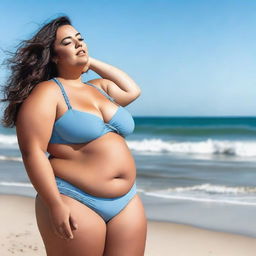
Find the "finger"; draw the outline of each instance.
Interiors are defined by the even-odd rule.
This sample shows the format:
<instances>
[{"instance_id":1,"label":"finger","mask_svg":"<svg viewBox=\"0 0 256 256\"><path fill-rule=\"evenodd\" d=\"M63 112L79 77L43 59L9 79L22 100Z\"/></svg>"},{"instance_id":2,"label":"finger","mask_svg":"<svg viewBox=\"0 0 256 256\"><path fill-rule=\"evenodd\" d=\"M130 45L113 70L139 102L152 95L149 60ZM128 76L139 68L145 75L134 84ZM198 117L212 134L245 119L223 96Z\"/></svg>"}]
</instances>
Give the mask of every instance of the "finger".
<instances>
[{"instance_id":1,"label":"finger","mask_svg":"<svg viewBox=\"0 0 256 256\"><path fill-rule=\"evenodd\" d=\"M63 232L58 229L60 228L55 228L55 226L53 226L53 231L54 233L58 238L63 239L63 236L60 234Z\"/></svg>"},{"instance_id":2,"label":"finger","mask_svg":"<svg viewBox=\"0 0 256 256\"><path fill-rule=\"evenodd\" d=\"M59 226L59 234L62 239L68 239L68 235L67 235L64 227L63 226Z\"/></svg>"},{"instance_id":3,"label":"finger","mask_svg":"<svg viewBox=\"0 0 256 256\"><path fill-rule=\"evenodd\" d=\"M56 229L54 229L54 234L58 237L60 238L60 236Z\"/></svg>"},{"instance_id":4,"label":"finger","mask_svg":"<svg viewBox=\"0 0 256 256\"><path fill-rule=\"evenodd\" d=\"M67 238L73 239L73 235L70 227L69 222L66 222L64 228L65 233Z\"/></svg>"},{"instance_id":5,"label":"finger","mask_svg":"<svg viewBox=\"0 0 256 256\"><path fill-rule=\"evenodd\" d=\"M74 217L70 215L70 222L71 228L76 230L77 228L78 230L78 225L74 218L72 218Z\"/></svg>"},{"instance_id":6,"label":"finger","mask_svg":"<svg viewBox=\"0 0 256 256\"><path fill-rule=\"evenodd\" d=\"M54 233L58 238L63 239L63 231L59 228L62 226L58 225L55 225L53 221L51 223L52 229Z\"/></svg>"}]
</instances>

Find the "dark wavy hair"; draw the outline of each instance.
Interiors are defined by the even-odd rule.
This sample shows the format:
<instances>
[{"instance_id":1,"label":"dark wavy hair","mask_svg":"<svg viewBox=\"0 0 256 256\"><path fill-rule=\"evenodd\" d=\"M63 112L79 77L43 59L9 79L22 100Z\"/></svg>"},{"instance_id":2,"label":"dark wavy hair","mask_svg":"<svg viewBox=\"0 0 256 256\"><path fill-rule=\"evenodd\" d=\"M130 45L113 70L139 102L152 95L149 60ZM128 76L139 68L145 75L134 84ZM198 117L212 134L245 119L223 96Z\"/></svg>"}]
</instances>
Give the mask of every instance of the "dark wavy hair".
<instances>
[{"instance_id":1,"label":"dark wavy hair","mask_svg":"<svg viewBox=\"0 0 256 256\"><path fill-rule=\"evenodd\" d=\"M1 90L4 96L1 102L10 102L4 110L4 114L1 122L3 126L11 128L16 125L16 120L19 108L23 102L29 95L35 86L40 82L48 80L54 77L58 76L56 64L51 60L55 55L53 46L56 36L57 29L61 26L66 25L72 25L69 17L65 16L60 16L43 25L41 28L39 28L32 38L28 40L23 40L18 44L16 52L7 52L12 56L3 62L11 72L5 83L5 84Z\"/></svg>"}]
</instances>

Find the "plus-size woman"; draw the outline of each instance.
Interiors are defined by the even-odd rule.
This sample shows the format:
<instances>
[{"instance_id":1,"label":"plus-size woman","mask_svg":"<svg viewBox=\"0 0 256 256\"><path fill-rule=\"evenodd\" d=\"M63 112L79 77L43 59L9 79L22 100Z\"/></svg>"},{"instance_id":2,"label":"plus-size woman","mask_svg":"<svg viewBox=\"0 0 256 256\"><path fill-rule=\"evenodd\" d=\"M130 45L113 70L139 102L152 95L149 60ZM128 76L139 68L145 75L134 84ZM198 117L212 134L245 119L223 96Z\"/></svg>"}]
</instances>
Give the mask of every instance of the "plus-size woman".
<instances>
[{"instance_id":1,"label":"plus-size woman","mask_svg":"<svg viewBox=\"0 0 256 256\"><path fill-rule=\"evenodd\" d=\"M5 89L6 97L10 102L4 113L5 126L15 125L20 149L25 167L29 177L37 192L35 203L35 209L38 227L44 243L48 256L96 256L100 255L109 256L144 256L147 227L146 218L142 202L136 191L136 169L135 162L124 138L134 131L134 121L132 116L125 107L136 99L140 94L140 89L128 75L119 69L89 56L88 49L83 37L72 25L68 17L63 16L53 20L42 27L31 40L27 40L18 50L12 60L12 78ZM81 75L90 69L98 73L101 78L82 83Z\"/></svg>"}]
</instances>

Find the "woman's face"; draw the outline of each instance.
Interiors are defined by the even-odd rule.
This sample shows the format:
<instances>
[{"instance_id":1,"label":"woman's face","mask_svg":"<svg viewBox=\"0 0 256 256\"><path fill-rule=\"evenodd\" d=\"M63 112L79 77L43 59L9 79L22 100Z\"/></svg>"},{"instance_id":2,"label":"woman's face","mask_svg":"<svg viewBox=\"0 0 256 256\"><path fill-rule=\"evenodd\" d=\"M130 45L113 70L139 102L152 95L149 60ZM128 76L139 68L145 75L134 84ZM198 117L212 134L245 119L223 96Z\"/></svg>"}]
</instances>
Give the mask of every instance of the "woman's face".
<instances>
[{"instance_id":1,"label":"woman's face","mask_svg":"<svg viewBox=\"0 0 256 256\"><path fill-rule=\"evenodd\" d=\"M60 27L59 27L56 34L56 38L54 43L54 47L55 55L54 60L58 67L59 66L84 66L88 61L88 50L83 38L81 35L73 26L69 25L64 25ZM78 52L82 50L85 52L80 52L78 55Z\"/></svg>"}]
</instances>

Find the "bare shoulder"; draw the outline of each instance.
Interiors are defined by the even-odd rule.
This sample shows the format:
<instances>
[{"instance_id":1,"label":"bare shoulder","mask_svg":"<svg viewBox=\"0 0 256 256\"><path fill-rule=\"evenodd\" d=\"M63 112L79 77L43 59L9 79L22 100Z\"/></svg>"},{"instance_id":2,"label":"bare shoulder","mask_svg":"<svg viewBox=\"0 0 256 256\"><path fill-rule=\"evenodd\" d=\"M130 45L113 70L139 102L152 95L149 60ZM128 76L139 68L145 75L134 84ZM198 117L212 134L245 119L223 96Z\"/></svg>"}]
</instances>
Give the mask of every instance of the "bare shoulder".
<instances>
[{"instance_id":1,"label":"bare shoulder","mask_svg":"<svg viewBox=\"0 0 256 256\"><path fill-rule=\"evenodd\" d=\"M124 90L119 86L115 83L109 79L103 78L99 78L101 79L96 79L89 81L87 81L95 85L99 88L106 92L115 102L124 107L131 103L132 102L137 98L139 97L140 93L137 86L136 85L137 88L127 91Z\"/></svg>"},{"instance_id":2,"label":"bare shoulder","mask_svg":"<svg viewBox=\"0 0 256 256\"><path fill-rule=\"evenodd\" d=\"M52 81L45 81L37 84L33 89L27 98L25 99L20 108L17 116L16 129L18 140L21 150L25 151L35 145L40 145L40 147L46 150L49 141L56 116L58 90L54 85Z\"/></svg>"},{"instance_id":3,"label":"bare shoulder","mask_svg":"<svg viewBox=\"0 0 256 256\"><path fill-rule=\"evenodd\" d=\"M35 107L41 105L45 105L46 109L48 104L48 106L53 106L57 105L57 99L59 95L59 90L58 86L55 86L53 81L44 81L35 85L29 95L24 101L21 106L21 108L28 108L27 112L28 111L33 110L33 106Z\"/></svg>"},{"instance_id":4,"label":"bare shoulder","mask_svg":"<svg viewBox=\"0 0 256 256\"><path fill-rule=\"evenodd\" d=\"M89 81L87 81L87 82L92 84L99 88L100 89L105 90L103 91L107 92L107 88L105 82L104 84L104 79L102 78L96 78L98 79L93 79Z\"/></svg>"},{"instance_id":5,"label":"bare shoulder","mask_svg":"<svg viewBox=\"0 0 256 256\"><path fill-rule=\"evenodd\" d=\"M35 85L29 97L38 97L42 96L47 95L51 98L53 98L58 94L59 90L58 86L55 82L51 81L43 81Z\"/></svg>"},{"instance_id":6,"label":"bare shoulder","mask_svg":"<svg viewBox=\"0 0 256 256\"><path fill-rule=\"evenodd\" d=\"M116 86L117 88L117 85L112 81L108 79L102 78L97 78L99 79L94 79L87 82L89 82L95 85L99 88L103 90L107 93L108 93L108 87L111 86Z\"/></svg>"}]
</instances>

